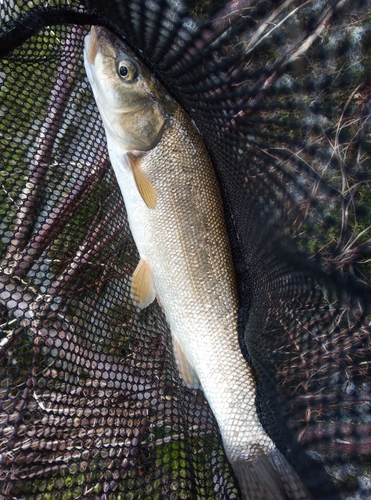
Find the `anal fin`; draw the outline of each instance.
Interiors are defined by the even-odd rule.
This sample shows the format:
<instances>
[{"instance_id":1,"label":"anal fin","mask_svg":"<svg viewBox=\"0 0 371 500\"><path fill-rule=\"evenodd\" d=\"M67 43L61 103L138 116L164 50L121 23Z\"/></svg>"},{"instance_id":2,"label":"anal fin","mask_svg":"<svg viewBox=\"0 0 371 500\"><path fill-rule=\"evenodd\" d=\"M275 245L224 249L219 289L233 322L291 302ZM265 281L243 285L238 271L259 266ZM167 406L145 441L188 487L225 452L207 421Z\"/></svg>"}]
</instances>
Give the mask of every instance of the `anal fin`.
<instances>
[{"instance_id":1,"label":"anal fin","mask_svg":"<svg viewBox=\"0 0 371 500\"><path fill-rule=\"evenodd\" d=\"M200 382L196 373L194 369L188 360L185 354L182 346L178 340L173 337L173 346L175 358L177 363L178 369L183 380L188 388L193 389L200 389L201 387Z\"/></svg>"},{"instance_id":2,"label":"anal fin","mask_svg":"<svg viewBox=\"0 0 371 500\"><path fill-rule=\"evenodd\" d=\"M136 185L141 196L148 208L153 209L156 207L157 199L157 193L155 189L147 177L140 168L140 156L139 158L129 153L128 156L132 169Z\"/></svg>"},{"instance_id":3,"label":"anal fin","mask_svg":"<svg viewBox=\"0 0 371 500\"><path fill-rule=\"evenodd\" d=\"M137 267L134 272L132 279L131 288L131 294L134 302L138 308L142 309L146 307L154 300L155 296L155 289L152 274L152 270L150 265L145 259L141 259Z\"/></svg>"}]
</instances>

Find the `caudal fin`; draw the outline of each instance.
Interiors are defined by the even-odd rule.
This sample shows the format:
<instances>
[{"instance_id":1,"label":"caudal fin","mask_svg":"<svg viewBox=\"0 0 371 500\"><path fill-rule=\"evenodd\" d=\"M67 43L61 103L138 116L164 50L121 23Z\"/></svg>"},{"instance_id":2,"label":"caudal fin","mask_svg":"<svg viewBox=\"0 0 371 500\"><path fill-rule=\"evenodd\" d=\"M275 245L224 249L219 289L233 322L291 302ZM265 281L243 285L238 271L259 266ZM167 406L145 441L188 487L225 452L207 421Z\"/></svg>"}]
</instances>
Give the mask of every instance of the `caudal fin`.
<instances>
[{"instance_id":1,"label":"caudal fin","mask_svg":"<svg viewBox=\"0 0 371 500\"><path fill-rule=\"evenodd\" d=\"M243 500L254 500L258 499L271 500L309 500L311 497L297 474L280 452L276 449L268 455L262 455L254 461L247 461L239 460L231 464L237 477L242 494Z\"/></svg>"}]
</instances>

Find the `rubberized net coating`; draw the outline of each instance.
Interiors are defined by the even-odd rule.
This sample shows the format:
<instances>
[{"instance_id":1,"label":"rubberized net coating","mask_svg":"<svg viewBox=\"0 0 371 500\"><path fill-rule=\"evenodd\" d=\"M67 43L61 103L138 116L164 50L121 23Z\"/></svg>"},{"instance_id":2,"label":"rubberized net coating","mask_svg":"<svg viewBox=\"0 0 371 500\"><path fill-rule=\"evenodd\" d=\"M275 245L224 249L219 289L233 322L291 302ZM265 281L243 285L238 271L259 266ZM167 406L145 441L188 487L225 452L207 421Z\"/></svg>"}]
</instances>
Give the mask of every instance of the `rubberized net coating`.
<instances>
[{"instance_id":1,"label":"rubberized net coating","mask_svg":"<svg viewBox=\"0 0 371 500\"><path fill-rule=\"evenodd\" d=\"M0 145L1 149L0 200L1 267L0 280L0 477L2 498L50 499L105 498L119 499L240 498L237 482L225 456L215 420L201 392L187 389L177 373L167 321L156 302L138 314L130 297L130 279L139 259L127 223L124 204L109 162L101 121L83 67L82 43L92 24L100 24L123 36L195 122L211 155L221 188L240 291L239 338L243 352L256 371L258 385L257 408L266 430L300 475L314 498L370 498L370 395L370 226L370 35L371 6L366 2L237 1L223 2L130 1L3 1L0 5Z\"/></svg>"}]
</instances>

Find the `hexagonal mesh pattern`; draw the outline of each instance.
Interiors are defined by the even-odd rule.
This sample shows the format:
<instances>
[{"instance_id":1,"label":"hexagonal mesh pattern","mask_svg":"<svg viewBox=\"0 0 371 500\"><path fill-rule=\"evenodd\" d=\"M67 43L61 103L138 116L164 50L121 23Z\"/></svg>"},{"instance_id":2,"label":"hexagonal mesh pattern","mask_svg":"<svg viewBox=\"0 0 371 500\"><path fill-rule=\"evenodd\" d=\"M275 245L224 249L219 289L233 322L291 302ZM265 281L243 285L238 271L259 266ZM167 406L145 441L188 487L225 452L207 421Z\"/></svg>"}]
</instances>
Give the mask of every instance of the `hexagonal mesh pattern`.
<instances>
[{"instance_id":1,"label":"hexagonal mesh pattern","mask_svg":"<svg viewBox=\"0 0 371 500\"><path fill-rule=\"evenodd\" d=\"M256 372L258 386L256 403L263 426L295 468L314 498L346 498L355 493L366 498L370 495L370 376L369 313L370 191L369 187L371 59L367 49L371 33L369 26L370 7L362 2L195 2L127 0L41 2L4 0L0 6L0 146L1 150L0 201L1 270L0 277L0 482L2 499L111 499L241 498L239 487L223 450L217 424L201 391L188 390L180 379L173 356L171 334L163 312L156 302L138 314L130 297L130 279L139 259L126 218L125 206L110 165L102 123L83 68L82 44L91 24L103 24L126 39L195 122L208 148L221 188L240 291L239 340L245 356Z\"/></svg>"}]
</instances>

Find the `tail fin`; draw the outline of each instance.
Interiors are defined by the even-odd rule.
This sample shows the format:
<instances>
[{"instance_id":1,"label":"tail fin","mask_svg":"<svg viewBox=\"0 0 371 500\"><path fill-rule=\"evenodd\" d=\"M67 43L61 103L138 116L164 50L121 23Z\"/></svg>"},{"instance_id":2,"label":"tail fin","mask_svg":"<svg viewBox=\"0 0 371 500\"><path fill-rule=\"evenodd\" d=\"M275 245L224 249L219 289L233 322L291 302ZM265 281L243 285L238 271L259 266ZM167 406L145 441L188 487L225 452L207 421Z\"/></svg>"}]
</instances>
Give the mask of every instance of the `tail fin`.
<instances>
[{"instance_id":1,"label":"tail fin","mask_svg":"<svg viewBox=\"0 0 371 500\"><path fill-rule=\"evenodd\" d=\"M279 451L276 449L268 455L262 455L254 461L247 461L239 460L231 464L237 477L242 494L243 500L255 500L259 498L266 500L309 500L311 497L297 474L291 466Z\"/></svg>"}]
</instances>

